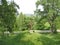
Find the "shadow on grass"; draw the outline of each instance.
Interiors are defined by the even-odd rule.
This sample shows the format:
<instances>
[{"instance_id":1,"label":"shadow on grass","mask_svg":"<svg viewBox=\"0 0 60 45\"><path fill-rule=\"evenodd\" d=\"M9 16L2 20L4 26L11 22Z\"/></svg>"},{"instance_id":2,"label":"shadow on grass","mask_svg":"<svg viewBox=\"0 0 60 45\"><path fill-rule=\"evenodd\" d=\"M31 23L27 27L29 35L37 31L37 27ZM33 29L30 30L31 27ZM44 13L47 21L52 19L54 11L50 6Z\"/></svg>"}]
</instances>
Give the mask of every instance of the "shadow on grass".
<instances>
[{"instance_id":1,"label":"shadow on grass","mask_svg":"<svg viewBox=\"0 0 60 45\"><path fill-rule=\"evenodd\" d=\"M19 33L21 34L17 34L16 36L9 36L11 37L7 36L8 37L2 36L5 38L0 38L0 45L60 45L60 34L49 35L49 36L41 34L42 35L35 34L23 33ZM25 34L28 34L29 36L28 40L20 40L23 38L28 35ZM36 35L37 35L37 36L36 37ZM51 37L53 38L50 38Z\"/></svg>"},{"instance_id":2,"label":"shadow on grass","mask_svg":"<svg viewBox=\"0 0 60 45\"><path fill-rule=\"evenodd\" d=\"M54 38L49 38L45 36L39 36L41 37L36 40L43 43L43 45L60 45L60 40L56 41L55 40ZM56 38L57 38L57 37L56 36Z\"/></svg>"},{"instance_id":3,"label":"shadow on grass","mask_svg":"<svg viewBox=\"0 0 60 45\"><path fill-rule=\"evenodd\" d=\"M34 45L34 43L32 41L28 40L26 41L22 41L21 40L20 45Z\"/></svg>"},{"instance_id":4,"label":"shadow on grass","mask_svg":"<svg viewBox=\"0 0 60 45\"><path fill-rule=\"evenodd\" d=\"M17 35L12 37L11 36L9 37L5 37L4 35L4 38L0 38L0 45L34 45L30 40L26 41L21 41L21 38L25 37L25 34L27 33L21 33Z\"/></svg>"},{"instance_id":5,"label":"shadow on grass","mask_svg":"<svg viewBox=\"0 0 60 45\"><path fill-rule=\"evenodd\" d=\"M51 38L55 41L55 45L60 45L60 33L59 33L52 35L53 37Z\"/></svg>"},{"instance_id":6,"label":"shadow on grass","mask_svg":"<svg viewBox=\"0 0 60 45\"><path fill-rule=\"evenodd\" d=\"M12 39L13 41L12 40L11 45L34 45L30 40L26 41L20 39L24 38L26 33L21 33L19 34ZM27 32L27 34L28 34L28 33Z\"/></svg>"}]
</instances>

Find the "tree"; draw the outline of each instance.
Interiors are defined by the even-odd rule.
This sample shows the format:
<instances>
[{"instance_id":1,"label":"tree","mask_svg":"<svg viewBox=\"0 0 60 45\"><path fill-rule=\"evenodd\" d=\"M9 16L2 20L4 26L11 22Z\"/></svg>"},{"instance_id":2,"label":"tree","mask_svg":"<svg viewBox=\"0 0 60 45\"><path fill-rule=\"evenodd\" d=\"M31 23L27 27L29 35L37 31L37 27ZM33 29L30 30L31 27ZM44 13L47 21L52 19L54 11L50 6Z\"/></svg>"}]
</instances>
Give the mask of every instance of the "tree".
<instances>
[{"instance_id":1,"label":"tree","mask_svg":"<svg viewBox=\"0 0 60 45\"><path fill-rule=\"evenodd\" d=\"M4 27L3 33L5 31L7 31L12 32L13 30L16 19L17 10L16 7L18 8L20 7L16 4L14 3L16 2L12 1L9 3L8 4L7 0L1 0L0 11L0 20L1 18L0 22L3 24L0 26Z\"/></svg>"},{"instance_id":2,"label":"tree","mask_svg":"<svg viewBox=\"0 0 60 45\"><path fill-rule=\"evenodd\" d=\"M20 13L20 14L17 18L17 23L19 30L29 30L33 29L33 28L34 18L33 20L34 16L26 16L26 14Z\"/></svg>"},{"instance_id":3,"label":"tree","mask_svg":"<svg viewBox=\"0 0 60 45\"><path fill-rule=\"evenodd\" d=\"M16 21L17 23L18 29L21 30L22 30L24 22L24 14L21 12L18 16Z\"/></svg>"},{"instance_id":4,"label":"tree","mask_svg":"<svg viewBox=\"0 0 60 45\"><path fill-rule=\"evenodd\" d=\"M36 3L36 8L37 6L36 13L39 15L41 15L42 19L46 18L50 25L50 28L52 29L50 29L52 33L56 33L57 32L56 29L57 31L56 27L55 20L58 15L59 15L60 10L60 6L59 3L60 5L60 0L38 0ZM43 6L43 10L42 12L39 8L38 10L39 5Z\"/></svg>"},{"instance_id":5,"label":"tree","mask_svg":"<svg viewBox=\"0 0 60 45\"><path fill-rule=\"evenodd\" d=\"M59 15L56 19L56 28L59 29L60 29L60 17Z\"/></svg>"}]
</instances>

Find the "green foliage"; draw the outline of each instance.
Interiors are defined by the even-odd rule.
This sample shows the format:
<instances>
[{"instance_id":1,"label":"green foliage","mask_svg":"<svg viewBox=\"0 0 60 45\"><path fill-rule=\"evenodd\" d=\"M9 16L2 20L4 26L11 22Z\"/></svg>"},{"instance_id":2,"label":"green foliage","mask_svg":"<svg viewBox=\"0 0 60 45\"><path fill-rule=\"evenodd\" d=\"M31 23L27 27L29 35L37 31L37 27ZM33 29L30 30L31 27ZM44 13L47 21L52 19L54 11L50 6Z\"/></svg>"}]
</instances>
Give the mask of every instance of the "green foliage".
<instances>
[{"instance_id":1,"label":"green foliage","mask_svg":"<svg viewBox=\"0 0 60 45\"><path fill-rule=\"evenodd\" d=\"M34 21L33 29L35 29L35 30L49 30L50 29L50 26L49 23L47 23L47 20L45 19L45 17L42 18L40 15L36 15L36 17L34 18L35 21ZM45 24L48 24L48 25ZM49 26L48 25L49 25Z\"/></svg>"},{"instance_id":2,"label":"green foliage","mask_svg":"<svg viewBox=\"0 0 60 45\"><path fill-rule=\"evenodd\" d=\"M51 26L45 25L46 21L46 19L43 19L38 16L39 17L35 16L29 16L29 17L25 15L22 13L20 13L20 16L19 14L16 21L17 25L17 29L20 30L30 30L31 27L33 31L34 30L42 30L51 29L49 27Z\"/></svg>"},{"instance_id":3,"label":"green foliage","mask_svg":"<svg viewBox=\"0 0 60 45\"><path fill-rule=\"evenodd\" d=\"M56 28L59 29L60 29L60 16L58 16L55 21L56 21Z\"/></svg>"},{"instance_id":4,"label":"green foliage","mask_svg":"<svg viewBox=\"0 0 60 45\"><path fill-rule=\"evenodd\" d=\"M60 7L59 3L60 5L59 1L60 3L60 0L41 0L39 1L37 0L36 4L37 8L36 6L36 12L35 10L36 15L40 15L42 19L46 19L49 24L50 24L50 28L52 33L55 32L56 32L56 27L55 20L58 16L60 12L59 9L60 11L59 7ZM38 10L40 4L41 5L42 5L44 10L42 12L39 8ZM38 5L38 3L39 3L39 4Z\"/></svg>"},{"instance_id":5,"label":"green foliage","mask_svg":"<svg viewBox=\"0 0 60 45\"><path fill-rule=\"evenodd\" d=\"M12 32L12 30L13 30L16 19L16 16L15 16L17 13L17 9L14 7L18 7L18 5L16 5L14 1L9 4L8 3L6 0L3 0L1 1L2 5L0 5L0 22L2 23L0 23L2 27L6 28L7 29L3 31L7 31Z\"/></svg>"},{"instance_id":6,"label":"green foliage","mask_svg":"<svg viewBox=\"0 0 60 45\"><path fill-rule=\"evenodd\" d=\"M25 14L21 13L20 14L17 18L16 23L17 21L17 26L19 30L28 30L29 28L30 17L27 17Z\"/></svg>"},{"instance_id":7,"label":"green foliage","mask_svg":"<svg viewBox=\"0 0 60 45\"><path fill-rule=\"evenodd\" d=\"M58 34L52 34L54 35L50 34L44 34L34 33L32 34L24 32L25 33L15 34L17 35L13 34L11 35L6 37L5 35L3 38L0 38L0 45L60 45L60 35L59 37L60 33Z\"/></svg>"},{"instance_id":8,"label":"green foliage","mask_svg":"<svg viewBox=\"0 0 60 45\"><path fill-rule=\"evenodd\" d=\"M46 27L43 29L49 30L50 29L50 25L47 21L44 25Z\"/></svg>"}]
</instances>

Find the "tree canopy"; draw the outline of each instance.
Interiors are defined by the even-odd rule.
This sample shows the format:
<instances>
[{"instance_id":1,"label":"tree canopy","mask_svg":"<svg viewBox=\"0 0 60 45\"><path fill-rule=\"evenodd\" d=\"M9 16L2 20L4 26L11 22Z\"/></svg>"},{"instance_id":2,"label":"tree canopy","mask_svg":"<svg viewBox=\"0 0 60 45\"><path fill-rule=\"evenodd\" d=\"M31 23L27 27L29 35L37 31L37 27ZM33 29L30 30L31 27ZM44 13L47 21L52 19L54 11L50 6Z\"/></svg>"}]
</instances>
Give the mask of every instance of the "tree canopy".
<instances>
[{"instance_id":1,"label":"tree canopy","mask_svg":"<svg viewBox=\"0 0 60 45\"><path fill-rule=\"evenodd\" d=\"M36 3L36 11L34 11L38 14L36 15L40 15L42 18L43 19L47 19L48 23L49 21L50 27L52 29L49 29L53 32L56 32L56 27L55 20L58 15L60 15L59 12L60 14L60 7L59 3L60 5L60 0L38 0ZM42 12L39 8L38 10L39 5L42 5L44 10Z\"/></svg>"},{"instance_id":2,"label":"tree canopy","mask_svg":"<svg viewBox=\"0 0 60 45\"><path fill-rule=\"evenodd\" d=\"M10 4L7 2L7 0L1 0L1 5L0 5L0 23L2 28L3 27L1 30L4 29L3 31L9 31L9 32L12 32L16 20L17 8L19 8L19 6L14 1L11 1ZM16 7L18 7L16 8ZM5 29L4 29L5 28Z\"/></svg>"}]
</instances>

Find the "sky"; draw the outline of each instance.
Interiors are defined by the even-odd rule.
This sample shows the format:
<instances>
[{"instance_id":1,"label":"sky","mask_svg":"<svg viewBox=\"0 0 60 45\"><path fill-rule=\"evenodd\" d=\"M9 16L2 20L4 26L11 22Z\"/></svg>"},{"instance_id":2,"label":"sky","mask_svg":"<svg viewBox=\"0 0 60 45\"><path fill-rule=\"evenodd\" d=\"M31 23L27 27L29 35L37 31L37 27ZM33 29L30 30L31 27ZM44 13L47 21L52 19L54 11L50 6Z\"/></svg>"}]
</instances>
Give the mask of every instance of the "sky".
<instances>
[{"instance_id":1,"label":"sky","mask_svg":"<svg viewBox=\"0 0 60 45\"><path fill-rule=\"evenodd\" d=\"M18 11L20 12L18 13L23 12L25 14L34 14L34 11L36 8L35 2L38 0L13 0L19 5L20 9Z\"/></svg>"}]
</instances>

